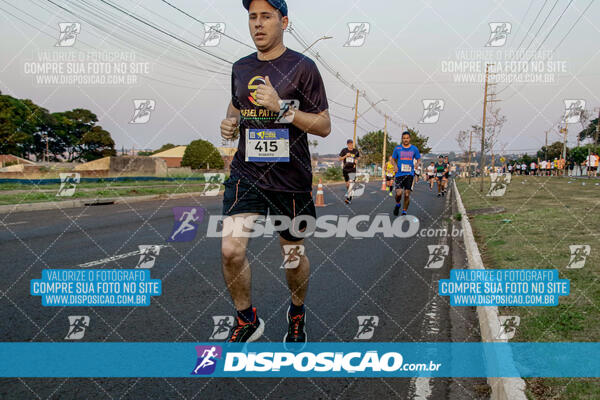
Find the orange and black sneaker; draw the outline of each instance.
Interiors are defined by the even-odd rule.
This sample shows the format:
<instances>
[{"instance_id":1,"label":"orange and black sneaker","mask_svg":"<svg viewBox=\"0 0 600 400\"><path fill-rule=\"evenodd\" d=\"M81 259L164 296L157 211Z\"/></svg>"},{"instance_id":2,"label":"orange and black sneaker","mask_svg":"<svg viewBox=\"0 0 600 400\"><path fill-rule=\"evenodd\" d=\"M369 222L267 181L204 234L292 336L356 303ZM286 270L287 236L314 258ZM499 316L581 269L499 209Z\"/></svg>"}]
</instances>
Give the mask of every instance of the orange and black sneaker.
<instances>
[{"instance_id":1,"label":"orange and black sneaker","mask_svg":"<svg viewBox=\"0 0 600 400\"><path fill-rule=\"evenodd\" d=\"M305 321L306 311L301 314L293 316L290 313L288 308L287 316L288 326L288 331L284 337L284 342L291 343L303 343L307 341L307 336L305 330Z\"/></svg>"},{"instance_id":2,"label":"orange and black sneaker","mask_svg":"<svg viewBox=\"0 0 600 400\"><path fill-rule=\"evenodd\" d=\"M227 342L251 342L255 341L261 337L264 331L264 326L265 324L263 320L257 317L256 310L254 307L254 322L244 322L241 318L237 317L237 324L233 328Z\"/></svg>"}]
</instances>

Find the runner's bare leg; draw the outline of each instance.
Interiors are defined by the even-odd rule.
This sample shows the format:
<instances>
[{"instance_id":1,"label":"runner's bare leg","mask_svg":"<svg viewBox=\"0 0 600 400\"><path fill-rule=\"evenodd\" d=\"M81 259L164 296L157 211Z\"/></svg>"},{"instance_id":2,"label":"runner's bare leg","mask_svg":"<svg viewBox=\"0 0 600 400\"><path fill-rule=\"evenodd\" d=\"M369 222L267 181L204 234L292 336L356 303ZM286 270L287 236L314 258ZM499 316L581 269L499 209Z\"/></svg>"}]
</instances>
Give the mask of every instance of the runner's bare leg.
<instances>
[{"instance_id":1,"label":"runner's bare leg","mask_svg":"<svg viewBox=\"0 0 600 400\"><path fill-rule=\"evenodd\" d=\"M249 239L240 233L243 231L248 233L250 226L243 227L242 222L247 221L254 222L259 216L259 214L247 213L226 217L223 221L223 232L227 234L222 237L222 269L224 278L235 307L238 311L247 309L251 304L251 271L249 263L246 256L246 251Z\"/></svg>"},{"instance_id":2,"label":"runner's bare leg","mask_svg":"<svg viewBox=\"0 0 600 400\"><path fill-rule=\"evenodd\" d=\"M308 284L310 272L310 264L307 256L302 254L298 267L293 269L286 269L286 278L291 295L292 303L297 306L303 305L308 287ZM280 241L282 256L284 252L283 247L285 245L303 245L304 241L289 241L280 237Z\"/></svg>"}]
</instances>

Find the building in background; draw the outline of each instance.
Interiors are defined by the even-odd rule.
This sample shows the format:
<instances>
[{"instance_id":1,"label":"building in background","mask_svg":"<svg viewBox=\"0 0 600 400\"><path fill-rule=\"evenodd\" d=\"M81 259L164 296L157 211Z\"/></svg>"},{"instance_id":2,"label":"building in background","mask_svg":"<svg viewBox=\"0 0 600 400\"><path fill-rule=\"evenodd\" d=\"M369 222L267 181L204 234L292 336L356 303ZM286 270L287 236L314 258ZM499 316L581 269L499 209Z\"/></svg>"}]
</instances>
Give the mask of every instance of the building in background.
<instances>
[{"instance_id":1,"label":"building in background","mask_svg":"<svg viewBox=\"0 0 600 400\"><path fill-rule=\"evenodd\" d=\"M224 167L225 171L230 169L230 165L237 150L237 147L216 147L219 152L224 162Z\"/></svg>"},{"instance_id":2,"label":"building in background","mask_svg":"<svg viewBox=\"0 0 600 400\"><path fill-rule=\"evenodd\" d=\"M162 158L166 163L168 168L177 168L181 167L182 159L187 146L177 146L175 147L152 155L149 157Z\"/></svg>"}]
</instances>

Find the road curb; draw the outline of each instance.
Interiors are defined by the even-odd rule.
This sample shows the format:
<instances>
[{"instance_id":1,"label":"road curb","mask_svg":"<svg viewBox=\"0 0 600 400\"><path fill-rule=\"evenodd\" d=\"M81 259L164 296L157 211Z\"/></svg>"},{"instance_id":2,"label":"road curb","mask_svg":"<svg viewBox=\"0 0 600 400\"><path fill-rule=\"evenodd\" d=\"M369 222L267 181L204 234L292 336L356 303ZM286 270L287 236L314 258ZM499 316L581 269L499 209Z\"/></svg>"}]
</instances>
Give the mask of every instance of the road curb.
<instances>
[{"instance_id":1,"label":"road curb","mask_svg":"<svg viewBox=\"0 0 600 400\"><path fill-rule=\"evenodd\" d=\"M461 215L461 219L463 231L463 239L470 269L485 269L477 244L474 237L470 223L455 182L453 180L453 188L457 204L458 210ZM489 377L487 380L492 389L491 400L527 400L525 393L526 384L522 378L505 378ZM507 342L507 339L498 339L497 336L501 328L499 319L498 308L495 306L477 306L476 308L479 321L481 336L483 342ZM486 356L492 359L497 357L493 354L486 354Z\"/></svg>"},{"instance_id":2,"label":"road curb","mask_svg":"<svg viewBox=\"0 0 600 400\"><path fill-rule=\"evenodd\" d=\"M50 202L29 203L5 205L0 205L0 214L33 211L51 210L72 208L85 207L91 206L94 202L98 202L110 204L126 204L146 201L159 200L166 200L200 196L205 197L202 192L189 192L187 193L163 194L136 196L109 198L91 198ZM220 190L219 195L224 193Z\"/></svg>"}]
</instances>

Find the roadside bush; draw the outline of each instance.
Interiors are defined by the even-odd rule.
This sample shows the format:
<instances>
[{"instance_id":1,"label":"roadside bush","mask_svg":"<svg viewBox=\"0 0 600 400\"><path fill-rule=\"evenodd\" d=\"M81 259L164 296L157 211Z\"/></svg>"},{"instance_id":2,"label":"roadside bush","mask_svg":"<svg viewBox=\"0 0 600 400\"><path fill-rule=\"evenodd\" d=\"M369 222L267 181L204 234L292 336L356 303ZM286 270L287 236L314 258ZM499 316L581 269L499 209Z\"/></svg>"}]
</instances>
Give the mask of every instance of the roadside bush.
<instances>
[{"instance_id":1,"label":"roadside bush","mask_svg":"<svg viewBox=\"0 0 600 400\"><path fill-rule=\"evenodd\" d=\"M342 168L340 167L329 167L323 174L324 179L334 181L342 180L343 179L343 175Z\"/></svg>"},{"instance_id":2,"label":"roadside bush","mask_svg":"<svg viewBox=\"0 0 600 400\"><path fill-rule=\"evenodd\" d=\"M188 166L194 169L220 169L224 168L224 162L219 152L213 144L204 140L199 139L191 142L187 147L184 153L181 164L183 167Z\"/></svg>"}]
</instances>

